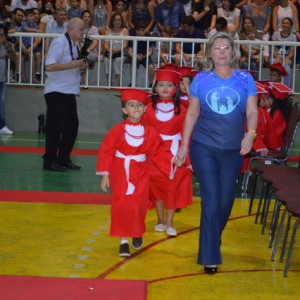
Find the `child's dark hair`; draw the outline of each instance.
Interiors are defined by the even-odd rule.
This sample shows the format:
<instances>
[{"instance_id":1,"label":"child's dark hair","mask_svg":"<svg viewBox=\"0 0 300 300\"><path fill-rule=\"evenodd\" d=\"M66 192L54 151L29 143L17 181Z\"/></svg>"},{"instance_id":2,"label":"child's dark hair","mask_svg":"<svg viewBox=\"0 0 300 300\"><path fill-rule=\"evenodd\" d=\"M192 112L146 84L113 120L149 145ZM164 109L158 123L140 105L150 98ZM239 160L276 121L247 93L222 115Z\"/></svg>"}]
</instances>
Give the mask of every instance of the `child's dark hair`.
<instances>
[{"instance_id":1,"label":"child's dark hair","mask_svg":"<svg viewBox=\"0 0 300 300\"><path fill-rule=\"evenodd\" d=\"M141 21L138 21L134 23L134 29L137 30L142 30L146 29L147 26Z\"/></svg>"},{"instance_id":2,"label":"child's dark hair","mask_svg":"<svg viewBox=\"0 0 300 300\"><path fill-rule=\"evenodd\" d=\"M24 13L25 17L28 17L29 15L33 15L34 13L33 9L26 9Z\"/></svg>"},{"instance_id":3,"label":"child's dark hair","mask_svg":"<svg viewBox=\"0 0 300 300\"><path fill-rule=\"evenodd\" d=\"M288 97L285 99L279 99L274 96L272 92L271 91L270 95L273 100L273 104L272 104L270 112L270 116L273 117L273 115L275 112L275 111L279 109L282 113L286 121L287 121L289 117L290 107L290 98Z\"/></svg>"},{"instance_id":4,"label":"child's dark hair","mask_svg":"<svg viewBox=\"0 0 300 300\"><path fill-rule=\"evenodd\" d=\"M176 92L173 98L174 98L175 112L175 114L179 115L180 113L180 93L181 93L179 88L176 88ZM156 81L154 85L153 84L152 93L154 94L151 99L152 101L152 106L155 110L158 102L159 96L156 91L157 83Z\"/></svg>"}]
</instances>

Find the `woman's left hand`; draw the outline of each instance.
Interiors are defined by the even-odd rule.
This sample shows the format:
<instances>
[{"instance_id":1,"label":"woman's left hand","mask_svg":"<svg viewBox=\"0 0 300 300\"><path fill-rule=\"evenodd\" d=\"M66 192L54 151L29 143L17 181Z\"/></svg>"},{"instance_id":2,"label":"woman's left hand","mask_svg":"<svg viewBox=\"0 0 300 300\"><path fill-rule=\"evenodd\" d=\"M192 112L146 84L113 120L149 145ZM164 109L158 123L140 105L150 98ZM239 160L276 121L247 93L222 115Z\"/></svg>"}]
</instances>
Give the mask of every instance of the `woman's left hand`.
<instances>
[{"instance_id":1,"label":"woman's left hand","mask_svg":"<svg viewBox=\"0 0 300 300\"><path fill-rule=\"evenodd\" d=\"M243 155L245 155L251 151L253 144L255 136L251 133L246 133L244 138L242 139L241 146L240 154Z\"/></svg>"}]
</instances>

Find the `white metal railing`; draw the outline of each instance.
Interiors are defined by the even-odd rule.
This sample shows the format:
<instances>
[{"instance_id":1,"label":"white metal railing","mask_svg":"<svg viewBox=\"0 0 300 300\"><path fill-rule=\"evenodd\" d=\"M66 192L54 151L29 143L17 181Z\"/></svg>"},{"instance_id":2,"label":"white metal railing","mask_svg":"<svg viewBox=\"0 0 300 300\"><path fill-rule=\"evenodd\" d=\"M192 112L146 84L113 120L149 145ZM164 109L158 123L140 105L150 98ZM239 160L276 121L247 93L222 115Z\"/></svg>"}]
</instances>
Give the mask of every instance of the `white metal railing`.
<instances>
[{"instance_id":1,"label":"white metal railing","mask_svg":"<svg viewBox=\"0 0 300 300\"><path fill-rule=\"evenodd\" d=\"M96 35L92 35L91 38L99 40L98 55L98 62L96 62L94 68L88 70L86 75L82 82L82 87L91 88L109 88L116 87L113 82L114 76L112 66L112 52L107 56L109 69L107 74L105 74L105 63L102 58L101 43L106 40L111 44L113 40L131 40L133 43L133 57L137 57L137 45L138 41L145 41L147 44L147 51L150 45L150 42L154 42L156 45L153 52L152 59L156 68L161 65L160 51L162 43L167 41L170 47L169 60L171 63L171 57L175 53L171 50L175 48L175 43L181 43L181 50L184 43L192 43L192 49L194 49L195 44L201 42L206 47L207 39L200 40L192 39L184 39L156 37L108 36ZM11 64L9 61L7 74L8 84L22 86L43 86L45 81L45 70L44 66L45 54L45 39L59 36L59 34L23 33L15 33L11 35L20 41L22 37L31 37L31 41L37 37L41 38L41 82L36 84L33 80L33 50L31 50L30 60L25 63L25 71L22 67L22 54L19 57L20 74L25 74L25 80L19 75L16 82L12 80ZM273 62L272 54L276 45L280 45L286 47L291 46L295 46L294 51L295 51L291 70L291 86L296 94L300 94L300 79L298 79L300 72L297 68L296 53L297 47L300 47L300 42L284 42L262 41L236 40L236 45L245 44L249 45L250 49L254 45L259 45L261 50L260 53L260 61L258 67L258 80L267 80L269 75L268 69L263 68L263 60L262 55L264 47L268 46L270 50L270 62ZM133 58L131 64L124 50L121 55L121 67L120 86L123 87L132 86L130 87L148 88L150 83L148 77L148 57L145 70L142 66L137 70L137 60ZM198 66L194 65L194 61L192 61L191 66L197 69ZM250 56L248 63L250 67ZM181 58L181 64L184 62ZM300 61L300 57L297 59Z\"/></svg>"}]
</instances>

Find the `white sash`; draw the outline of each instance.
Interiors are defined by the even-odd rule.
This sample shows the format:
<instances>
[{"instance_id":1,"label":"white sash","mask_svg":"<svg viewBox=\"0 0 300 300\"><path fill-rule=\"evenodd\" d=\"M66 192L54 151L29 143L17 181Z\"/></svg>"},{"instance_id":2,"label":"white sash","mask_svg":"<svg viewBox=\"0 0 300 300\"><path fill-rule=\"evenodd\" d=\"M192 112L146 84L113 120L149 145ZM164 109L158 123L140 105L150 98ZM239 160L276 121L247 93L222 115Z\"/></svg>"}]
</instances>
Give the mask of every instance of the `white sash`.
<instances>
[{"instance_id":1,"label":"white sash","mask_svg":"<svg viewBox=\"0 0 300 300\"><path fill-rule=\"evenodd\" d=\"M181 133L179 133L175 135L165 135L161 134L162 139L165 140L172 140L172 142L170 150L174 156L175 154L176 156L179 146L179 141L181 141L182 140Z\"/></svg>"},{"instance_id":2,"label":"white sash","mask_svg":"<svg viewBox=\"0 0 300 300\"><path fill-rule=\"evenodd\" d=\"M135 187L129 180L130 178L130 161L133 160L137 161L138 162L142 162L146 161L146 156L145 154L133 155L125 155L120 152L117 150L115 154L116 157L123 158L124 160L124 165L128 187L126 193L126 195L130 195L134 193Z\"/></svg>"}]
</instances>

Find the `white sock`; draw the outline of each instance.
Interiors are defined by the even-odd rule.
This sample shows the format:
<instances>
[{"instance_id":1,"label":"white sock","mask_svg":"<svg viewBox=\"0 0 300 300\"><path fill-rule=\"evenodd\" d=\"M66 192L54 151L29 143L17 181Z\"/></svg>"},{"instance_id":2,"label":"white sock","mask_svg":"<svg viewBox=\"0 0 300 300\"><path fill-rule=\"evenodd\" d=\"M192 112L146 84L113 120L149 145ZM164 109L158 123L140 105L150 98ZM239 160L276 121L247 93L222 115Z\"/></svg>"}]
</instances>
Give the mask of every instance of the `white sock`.
<instances>
[{"instance_id":1,"label":"white sock","mask_svg":"<svg viewBox=\"0 0 300 300\"><path fill-rule=\"evenodd\" d=\"M121 238L121 242L120 240L122 246L122 244L125 244L127 243L128 245L128 240L125 238Z\"/></svg>"}]
</instances>

